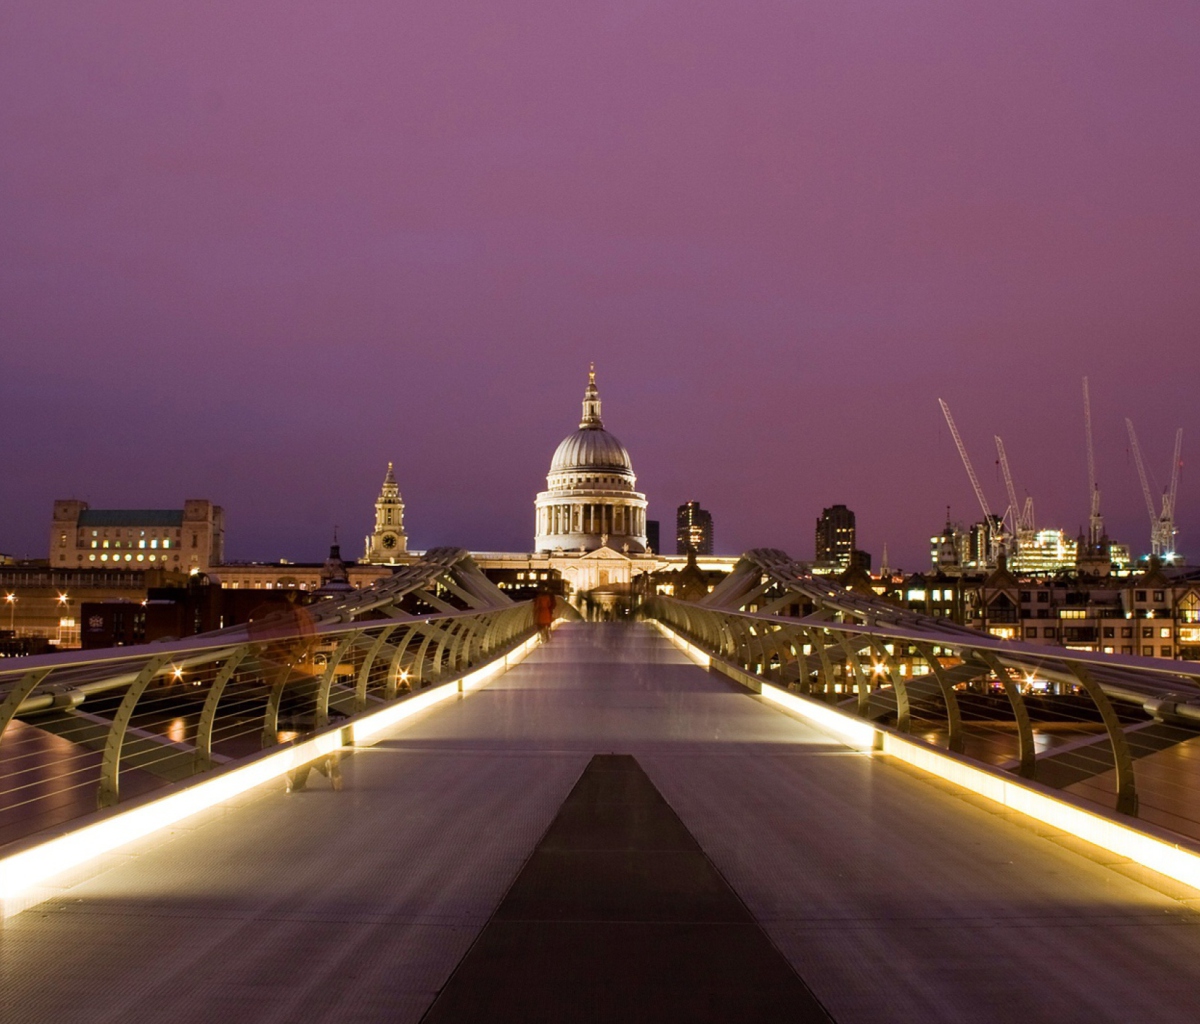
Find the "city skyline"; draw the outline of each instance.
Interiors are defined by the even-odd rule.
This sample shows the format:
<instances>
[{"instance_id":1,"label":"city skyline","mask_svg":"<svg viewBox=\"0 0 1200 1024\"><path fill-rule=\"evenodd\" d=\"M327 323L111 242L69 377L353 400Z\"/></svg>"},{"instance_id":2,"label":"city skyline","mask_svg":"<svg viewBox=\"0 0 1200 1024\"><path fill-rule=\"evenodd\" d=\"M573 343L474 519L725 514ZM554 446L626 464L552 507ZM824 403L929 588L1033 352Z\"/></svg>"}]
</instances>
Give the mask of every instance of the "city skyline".
<instances>
[{"instance_id":1,"label":"city skyline","mask_svg":"<svg viewBox=\"0 0 1200 1024\"><path fill-rule=\"evenodd\" d=\"M292 561L318 561L324 556L335 529L344 540L349 537L356 538L358 534L369 530L373 512L374 496L358 511L357 517L351 514L348 502L338 504L346 514L330 523L322 537L319 522L315 528L316 536L309 550L304 548L306 532L310 535L315 531L304 526L299 530L292 529L287 533L280 534L290 546L290 550L279 552L269 550L249 550L255 536L262 538L264 524L260 522L248 524L243 532L235 528L229 532L230 556L235 561L268 561L283 558ZM876 520L875 528L867 534L880 539L874 547L867 541L865 548L878 558L883 543L888 543L892 565L909 571L924 571L929 567L928 536L893 540L886 528L881 529ZM476 543L448 536L443 528L440 532L435 524L430 535L433 539L424 543L419 538L413 542L415 549L430 548L449 543L475 550L509 550L514 551L533 550L532 536L507 546ZM992 474L986 446L975 445L983 450L972 455L985 491L992 503L993 510L1004 509L1003 485L998 464ZM799 535L791 547L776 543L751 543L728 551L724 545L718 544L715 553L725 555L739 554L751 547L773 546L782 548L797 559L809 560L814 553L806 549L811 545L811 525L812 516L805 514L806 524L802 524L795 532ZM152 508L182 505L183 499L162 501L137 501L121 500L121 495L115 495L107 502L71 493L70 497L87 501L94 507L148 507ZM42 515L29 533L35 536L35 547L30 551L8 550L0 545L0 551L20 557L37 558L45 557L45 546L47 539L45 529L46 510L42 510ZM979 508L972 495L970 503L963 502L958 506L950 505L950 515L951 519L967 525L982 517ZM1148 522L1136 521L1134 527L1134 532L1127 540L1136 556L1148 552ZM1125 510L1119 508L1114 510L1111 489L1105 489L1109 496L1105 506L1106 521L1112 524L1119 524L1135 517L1122 514ZM1181 551L1186 555L1188 551L1188 512L1185 502L1181 501L1183 514L1180 518L1182 538ZM421 514L417 503L408 498L410 522L425 523L428 530L431 516ZM1125 496L1131 504L1134 497L1141 503L1141 493L1135 489L1138 485L1135 477L1133 485L1125 488L1129 493ZM945 518L945 506L941 518L930 521L927 532L937 532ZM268 520L278 521L286 516L284 509L268 510ZM942 448L948 448L956 463L958 458L947 431ZM965 490L971 497L970 486L960 464L957 465L962 478L960 490ZM1169 468L1169 459L1166 466L1158 465L1158 480L1163 481ZM730 532L734 532L737 525L736 508L727 506L733 517ZM1147 456L1151 471L1155 469L1155 452L1152 448ZM1066 530L1068 535L1073 537L1075 530L1065 523L1053 523ZM1120 525L1109 526L1109 533L1117 539ZM18 535L24 531L7 529L7 524L1 524L9 535ZM147 488L134 488L133 493L148 494ZM704 499L720 506L721 502L719 497ZM401 476L400 481L401 490L410 491ZM680 494L685 491L688 485L685 480L680 486ZM377 480L371 491L372 495L377 495L378 485ZM1187 490L1181 482L1181 498L1186 496ZM1047 525L1045 513L1040 513L1040 519ZM820 513L819 501L813 515ZM915 552L915 557L909 559L908 552ZM541 461L545 463L549 457L548 453ZM1130 462L1129 473L1135 473ZM498 510L493 508L487 511L493 514ZM1145 521L1144 508L1140 518ZM354 557L354 551L347 557ZM1186 473L1181 479L1187 480ZM272 543L268 537L266 544ZM634 448L635 458L638 451ZM652 505L651 514L655 511ZM39 541L42 547L36 546ZM1126 540L1122 535L1119 539ZM398 472L403 473L402 467Z\"/></svg>"},{"instance_id":2,"label":"city skyline","mask_svg":"<svg viewBox=\"0 0 1200 1024\"><path fill-rule=\"evenodd\" d=\"M665 3L563 14L526 0L512 17L539 30L492 32L485 8L466 2L413 16L368 1L331 13L217 3L193 17L122 0L66 19L33 7L14 17L0 43L0 120L10 144L1 163L0 428L6 444L0 550L38 557L52 500L74 496L100 507L173 507L202 495L227 509L231 558L319 558L335 526L356 539L368 526L382 468L395 461L413 545L523 550L548 457L575 415L579 374L594 359L605 383L606 417L631 452L654 519L695 497L720 521L722 552L771 545L808 558L812 517L834 502L856 509L861 547L908 569L923 567L946 512L969 524L979 510L936 403L949 401L994 508L1005 504L991 438L1003 436L1021 497L1034 496L1040 524L1077 531L1089 515L1079 378L1090 375L1102 507L1111 535L1144 552L1150 531L1122 423L1130 415L1161 486L1176 427L1185 427L1184 462L1200 439L1195 413L1200 205L1192 180L1200 151L1200 14L1194 10L1019 6L952 14L939 5L738 9ZM1182 552L1200 559L1200 485L1185 468L1177 509Z\"/></svg>"}]
</instances>

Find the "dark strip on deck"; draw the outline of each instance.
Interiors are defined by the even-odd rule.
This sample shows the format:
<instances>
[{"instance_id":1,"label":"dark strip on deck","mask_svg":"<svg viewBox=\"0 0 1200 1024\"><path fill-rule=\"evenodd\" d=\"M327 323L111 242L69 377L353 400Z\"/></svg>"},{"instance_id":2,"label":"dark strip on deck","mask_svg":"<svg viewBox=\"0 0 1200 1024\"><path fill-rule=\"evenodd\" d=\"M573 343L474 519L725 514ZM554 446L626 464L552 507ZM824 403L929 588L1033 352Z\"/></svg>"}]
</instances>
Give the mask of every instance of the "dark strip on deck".
<instances>
[{"instance_id":1,"label":"dark strip on deck","mask_svg":"<svg viewBox=\"0 0 1200 1024\"><path fill-rule=\"evenodd\" d=\"M504 899L425 1016L425 1024L643 1021L700 1022L830 1022L830 1017L766 935L631 755L597 755L592 759Z\"/></svg>"}]
</instances>

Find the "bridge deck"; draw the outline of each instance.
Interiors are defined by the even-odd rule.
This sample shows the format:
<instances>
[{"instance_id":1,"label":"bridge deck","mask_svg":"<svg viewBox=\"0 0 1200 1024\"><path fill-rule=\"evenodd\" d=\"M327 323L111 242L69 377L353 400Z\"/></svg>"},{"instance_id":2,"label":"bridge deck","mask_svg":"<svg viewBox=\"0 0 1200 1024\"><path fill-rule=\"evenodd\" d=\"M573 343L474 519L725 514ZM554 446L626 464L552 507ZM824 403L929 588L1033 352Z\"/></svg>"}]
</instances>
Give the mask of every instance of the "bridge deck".
<instances>
[{"instance_id":1,"label":"bridge deck","mask_svg":"<svg viewBox=\"0 0 1200 1024\"><path fill-rule=\"evenodd\" d=\"M575 625L562 628L552 644L483 690L423 714L344 761L345 789L336 793L318 776L304 794L267 787L190 822L64 887L61 895L0 925L0 1019L8 1021L418 1021L497 907L594 754L631 754L798 974L837 1021L1194 1020L1192 1002L1200 977L1200 916L1190 908L1191 890L1160 891L1153 876L1121 863L1098 863L1083 846L876 758L854 754L688 662L646 626ZM555 964L530 957L528 984L545 985ZM575 1020L600 1019L598 1007L581 1000ZM563 1018L533 1010L523 1020Z\"/></svg>"}]
</instances>

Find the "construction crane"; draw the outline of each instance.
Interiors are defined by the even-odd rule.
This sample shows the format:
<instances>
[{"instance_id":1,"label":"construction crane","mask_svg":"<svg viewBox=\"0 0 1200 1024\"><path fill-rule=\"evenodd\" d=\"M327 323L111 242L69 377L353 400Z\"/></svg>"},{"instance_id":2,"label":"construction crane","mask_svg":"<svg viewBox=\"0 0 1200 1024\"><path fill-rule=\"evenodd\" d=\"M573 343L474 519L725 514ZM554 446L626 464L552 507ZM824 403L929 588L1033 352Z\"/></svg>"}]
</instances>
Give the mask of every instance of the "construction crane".
<instances>
[{"instance_id":1,"label":"construction crane","mask_svg":"<svg viewBox=\"0 0 1200 1024\"><path fill-rule=\"evenodd\" d=\"M1091 550L1096 551L1101 544L1104 533L1104 523L1100 511L1100 493L1096 479L1089 385L1088 376L1083 376L1083 392L1087 461L1090 504L1088 539Z\"/></svg>"},{"instance_id":2,"label":"construction crane","mask_svg":"<svg viewBox=\"0 0 1200 1024\"><path fill-rule=\"evenodd\" d=\"M1170 560L1174 556L1176 530L1174 522L1175 504L1177 495L1183 431L1182 427L1178 429L1176 434L1170 482L1162 497L1161 510L1156 514L1154 500L1138 439L1131 420L1126 418L1126 426L1151 526L1151 555Z\"/></svg>"},{"instance_id":3,"label":"construction crane","mask_svg":"<svg viewBox=\"0 0 1200 1024\"><path fill-rule=\"evenodd\" d=\"M998 457L1005 483L1009 502L1008 516L1012 533L1017 539L1017 549L1020 550L1021 545L1031 542L1035 529L1033 519L1033 497L1027 497L1023 509L1018 505L1018 500L1003 441L999 436L994 436Z\"/></svg>"},{"instance_id":4,"label":"construction crane","mask_svg":"<svg viewBox=\"0 0 1200 1024\"><path fill-rule=\"evenodd\" d=\"M1001 537L998 535L1002 532L996 528L996 519L993 515L984 493L976 475L947 403L939 398L939 403L984 516L984 521L988 539L988 561L992 566L996 563Z\"/></svg>"},{"instance_id":5,"label":"construction crane","mask_svg":"<svg viewBox=\"0 0 1200 1024\"><path fill-rule=\"evenodd\" d=\"M1175 525L1175 512L1180 468L1183 427L1177 429L1173 454L1171 479L1167 494L1163 497L1163 509L1160 518L1160 541L1164 549L1164 556L1167 561L1173 561L1176 550L1175 539L1177 532Z\"/></svg>"}]
</instances>

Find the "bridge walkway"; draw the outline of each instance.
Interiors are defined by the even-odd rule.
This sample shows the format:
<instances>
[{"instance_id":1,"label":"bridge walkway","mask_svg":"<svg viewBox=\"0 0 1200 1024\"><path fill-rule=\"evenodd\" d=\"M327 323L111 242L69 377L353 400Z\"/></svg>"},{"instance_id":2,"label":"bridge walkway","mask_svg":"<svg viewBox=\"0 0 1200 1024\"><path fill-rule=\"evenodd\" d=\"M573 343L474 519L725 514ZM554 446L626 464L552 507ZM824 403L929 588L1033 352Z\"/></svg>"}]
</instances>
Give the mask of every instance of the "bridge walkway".
<instances>
[{"instance_id":1,"label":"bridge walkway","mask_svg":"<svg viewBox=\"0 0 1200 1024\"><path fill-rule=\"evenodd\" d=\"M341 793L317 776L305 793L264 786L68 881L56 897L0 925L0 1021L419 1021L485 927L595 754L630 754L800 978L839 1024L885 1021L1192 1021L1200 974L1200 921L1190 889L1173 889L1157 877L902 767L850 751L688 661L647 626L573 624L560 629L552 643L482 690L424 712L345 759ZM554 957L543 953L528 960L528 992L547 992L556 986ZM564 1019L551 1003L532 999L522 1020ZM604 1020L604 1008L580 999L570 1020Z\"/></svg>"}]
</instances>

